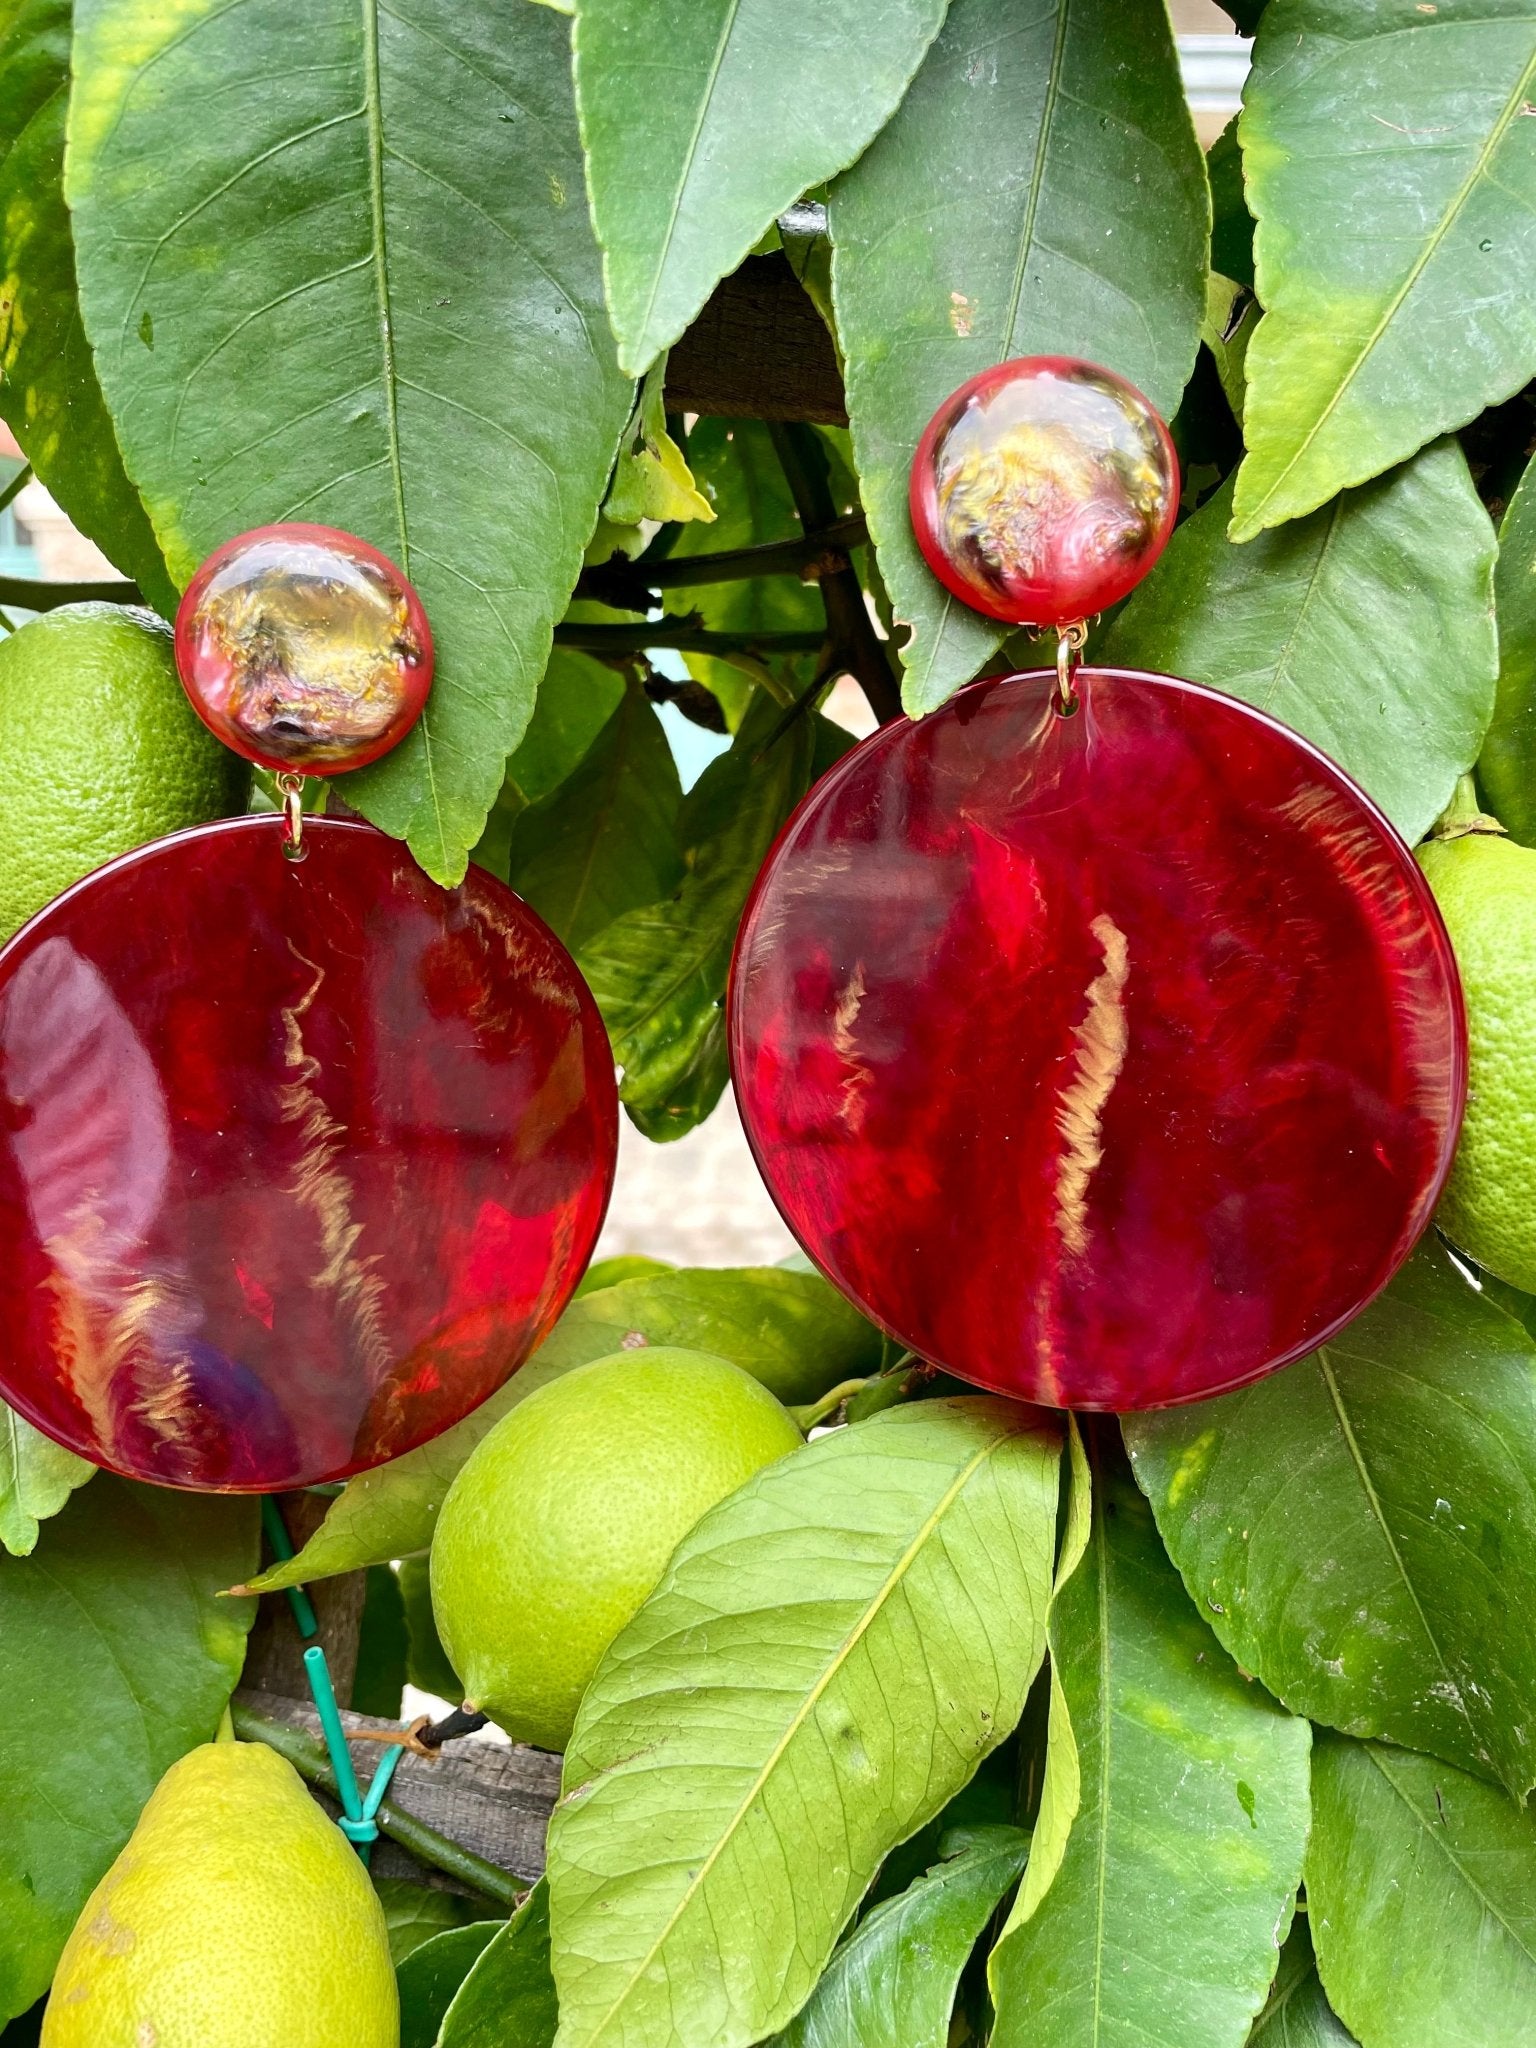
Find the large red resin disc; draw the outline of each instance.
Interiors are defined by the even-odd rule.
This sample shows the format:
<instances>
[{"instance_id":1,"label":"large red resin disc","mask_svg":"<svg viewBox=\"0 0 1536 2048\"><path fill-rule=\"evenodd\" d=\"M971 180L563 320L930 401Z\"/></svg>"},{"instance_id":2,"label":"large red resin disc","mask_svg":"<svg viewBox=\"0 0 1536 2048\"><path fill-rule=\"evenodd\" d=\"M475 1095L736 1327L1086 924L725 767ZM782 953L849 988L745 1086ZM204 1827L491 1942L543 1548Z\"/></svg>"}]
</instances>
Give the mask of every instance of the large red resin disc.
<instances>
[{"instance_id":1,"label":"large red resin disc","mask_svg":"<svg viewBox=\"0 0 1536 2048\"><path fill-rule=\"evenodd\" d=\"M1342 771L1281 726L1226 697L1164 677L1081 670L1074 716L1053 709L1054 674L973 684L930 718L887 726L830 770L790 821L749 902L733 969L729 1033L736 1089L757 1162L789 1226L832 1281L902 1343L967 1380L1048 1405L1126 1410L1197 1399L1248 1382L1317 1346L1382 1288L1428 1221L1450 1163L1465 1094L1465 1030L1454 960L1433 900L1407 848Z\"/></svg>"},{"instance_id":2,"label":"large red resin disc","mask_svg":"<svg viewBox=\"0 0 1536 2048\"><path fill-rule=\"evenodd\" d=\"M59 898L0 951L0 1394L42 1430L94 1462L142 1479L201 1489L275 1490L347 1475L398 1455L455 1422L502 1383L546 1332L578 1282L600 1227L615 1165L617 1114L612 1054L590 994L560 943L512 893L475 868L453 892L436 888L399 844L363 825L306 819L302 865L283 860L278 818L242 818L181 834L120 858Z\"/></svg>"}]
</instances>

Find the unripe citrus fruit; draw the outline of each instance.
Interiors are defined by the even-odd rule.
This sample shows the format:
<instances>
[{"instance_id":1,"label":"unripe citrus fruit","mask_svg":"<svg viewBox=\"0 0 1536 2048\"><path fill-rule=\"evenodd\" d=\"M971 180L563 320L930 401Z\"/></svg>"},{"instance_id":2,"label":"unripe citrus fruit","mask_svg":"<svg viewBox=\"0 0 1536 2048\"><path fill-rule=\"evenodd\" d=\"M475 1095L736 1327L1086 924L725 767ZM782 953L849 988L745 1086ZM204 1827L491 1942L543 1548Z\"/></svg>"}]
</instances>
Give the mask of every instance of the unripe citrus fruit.
<instances>
[{"instance_id":1,"label":"unripe citrus fruit","mask_svg":"<svg viewBox=\"0 0 1536 2048\"><path fill-rule=\"evenodd\" d=\"M90 1897L63 1951L42 2025L41 2048L285 2048L399 2048L398 2000L382 1908L355 1850L312 1800L293 1768L268 1748L221 1741L198 1748L171 1767L151 1796L129 1841Z\"/></svg>"},{"instance_id":2,"label":"unripe citrus fruit","mask_svg":"<svg viewBox=\"0 0 1536 2048\"><path fill-rule=\"evenodd\" d=\"M1468 1106L1455 1161L1436 1219L1449 1238L1481 1266L1522 1291L1536 1292L1536 852L1499 835L1475 830L1426 845L1418 855L1447 925L1460 969L1467 1010L1469 1046Z\"/></svg>"},{"instance_id":3,"label":"unripe citrus fruit","mask_svg":"<svg viewBox=\"0 0 1536 2048\"><path fill-rule=\"evenodd\" d=\"M195 715L176 676L170 627L147 611L94 602L69 606L41 615L0 641L0 787L8 793L0 829L0 941L63 889L119 853L171 832L246 808L249 768L211 736Z\"/></svg>"},{"instance_id":4,"label":"unripe citrus fruit","mask_svg":"<svg viewBox=\"0 0 1536 2048\"><path fill-rule=\"evenodd\" d=\"M626 1352L576 1368L529 1396L488 1433L458 1474L441 1509L431 1553L432 1604L444 1647L471 1700L518 1739L552 1751L566 1746L580 1700L604 1652L660 1579L674 1548L705 1512L757 1471L800 1445L800 1431L774 1397L739 1367L709 1355L665 1346Z\"/></svg>"}]
</instances>

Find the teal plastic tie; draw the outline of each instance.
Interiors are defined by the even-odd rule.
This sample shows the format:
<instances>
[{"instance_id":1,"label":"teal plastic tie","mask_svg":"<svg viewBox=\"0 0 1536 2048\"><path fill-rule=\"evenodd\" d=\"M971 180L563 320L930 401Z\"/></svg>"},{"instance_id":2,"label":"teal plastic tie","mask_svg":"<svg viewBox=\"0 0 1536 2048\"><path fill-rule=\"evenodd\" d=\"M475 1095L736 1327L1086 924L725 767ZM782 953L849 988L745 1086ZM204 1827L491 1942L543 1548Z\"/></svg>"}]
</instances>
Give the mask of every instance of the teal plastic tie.
<instances>
[{"instance_id":1,"label":"teal plastic tie","mask_svg":"<svg viewBox=\"0 0 1536 2048\"><path fill-rule=\"evenodd\" d=\"M324 1650L317 1644L304 1650L303 1659L331 1761L344 1814L343 1824L363 1821L363 1804Z\"/></svg>"},{"instance_id":2,"label":"teal plastic tie","mask_svg":"<svg viewBox=\"0 0 1536 2048\"><path fill-rule=\"evenodd\" d=\"M296 1553L274 1496L261 1496L261 1517L268 1544L278 1562L288 1562ZM286 1595L301 1636L307 1640L318 1634L318 1621L306 1591L302 1586L286 1589Z\"/></svg>"},{"instance_id":3,"label":"teal plastic tie","mask_svg":"<svg viewBox=\"0 0 1536 2048\"><path fill-rule=\"evenodd\" d=\"M368 1862L371 1846L380 1833L376 1818L404 1749L393 1745L378 1764L365 1797L361 1795L323 1647L314 1644L304 1651L304 1661L343 1808L337 1824L357 1851L365 1866Z\"/></svg>"}]
</instances>

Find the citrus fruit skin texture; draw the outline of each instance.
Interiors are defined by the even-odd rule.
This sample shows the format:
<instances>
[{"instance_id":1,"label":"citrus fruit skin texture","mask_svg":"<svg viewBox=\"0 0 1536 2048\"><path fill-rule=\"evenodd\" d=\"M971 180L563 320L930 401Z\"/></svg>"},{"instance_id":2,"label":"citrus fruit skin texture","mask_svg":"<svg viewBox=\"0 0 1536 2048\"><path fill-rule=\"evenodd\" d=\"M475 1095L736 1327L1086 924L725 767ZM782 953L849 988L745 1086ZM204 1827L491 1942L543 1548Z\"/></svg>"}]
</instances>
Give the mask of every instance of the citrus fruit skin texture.
<instances>
[{"instance_id":1,"label":"citrus fruit skin texture","mask_svg":"<svg viewBox=\"0 0 1536 2048\"><path fill-rule=\"evenodd\" d=\"M167 833L246 809L250 769L206 731L184 696L174 664L171 628L150 612L93 602L69 606L42 615L0 641L0 785L10 793L0 836L0 941L66 887L117 855Z\"/></svg>"},{"instance_id":2,"label":"citrus fruit skin texture","mask_svg":"<svg viewBox=\"0 0 1536 2048\"><path fill-rule=\"evenodd\" d=\"M221 1741L191 1751L167 1772L146 1805L130 1840L88 1900L63 1952L43 2021L41 2048L360 2048L399 2048L398 1998L382 1908L354 1849L314 1803L291 1765L260 1745Z\"/></svg>"},{"instance_id":3,"label":"citrus fruit skin texture","mask_svg":"<svg viewBox=\"0 0 1536 2048\"><path fill-rule=\"evenodd\" d=\"M803 1441L794 1422L770 1393L737 1366L712 1356L669 1346L625 1352L578 1367L528 1397L485 1436L455 1480L441 1510L431 1554L432 1602L443 1645L471 1700L516 1739L551 1751L565 1748L583 1694L607 1648L657 1584L677 1544L707 1510Z\"/></svg>"},{"instance_id":4,"label":"citrus fruit skin texture","mask_svg":"<svg viewBox=\"0 0 1536 2048\"><path fill-rule=\"evenodd\" d=\"M1536 1293L1536 852L1499 836L1475 832L1424 846L1419 856L1449 930L1463 981L1469 1032L1469 1099L1458 1150L1436 1220L1449 1238L1481 1266L1518 1289Z\"/></svg>"}]
</instances>

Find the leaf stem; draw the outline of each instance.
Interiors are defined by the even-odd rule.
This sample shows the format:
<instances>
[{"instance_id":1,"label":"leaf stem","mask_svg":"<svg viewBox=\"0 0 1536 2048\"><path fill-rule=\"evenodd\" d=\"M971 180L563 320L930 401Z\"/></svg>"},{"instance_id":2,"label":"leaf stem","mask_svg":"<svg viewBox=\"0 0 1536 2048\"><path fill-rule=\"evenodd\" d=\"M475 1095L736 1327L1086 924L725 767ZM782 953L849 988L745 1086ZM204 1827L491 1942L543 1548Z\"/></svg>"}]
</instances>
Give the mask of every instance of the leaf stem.
<instances>
[{"instance_id":1,"label":"leaf stem","mask_svg":"<svg viewBox=\"0 0 1536 2048\"><path fill-rule=\"evenodd\" d=\"M386 1799L374 1815L381 1830L416 1856L477 1891L512 1908L519 1903L527 1888L505 1871L439 1833ZM323 1747L304 1731L276 1722L235 1700L231 1708L234 1729L239 1739L262 1742L284 1757L307 1782L323 1790L339 1803L335 1777Z\"/></svg>"},{"instance_id":2,"label":"leaf stem","mask_svg":"<svg viewBox=\"0 0 1536 2048\"><path fill-rule=\"evenodd\" d=\"M0 493L0 511L7 509L33 478L34 472L31 462L26 462Z\"/></svg>"},{"instance_id":3,"label":"leaf stem","mask_svg":"<svg viewBox=\"0 0 1536 2048\"><path fill-rule=\"evenodd\" d=\"M855 1395L863 1391L882 1375L851 1378L840 1383L817 1400L809 1403L788 1407L787 1412L805 1435Z\"/></svg>"}]
</instances>

